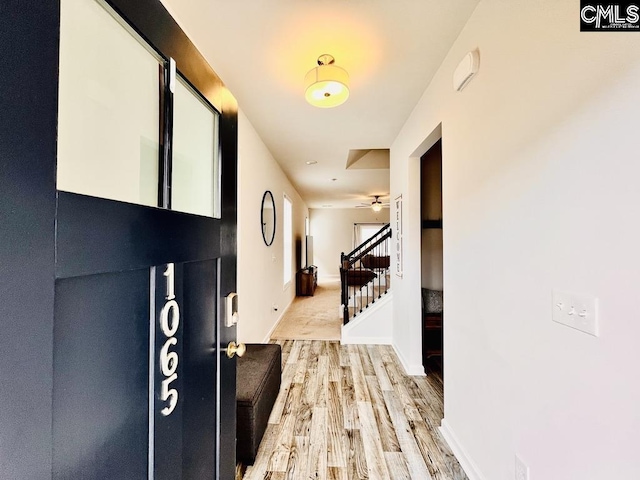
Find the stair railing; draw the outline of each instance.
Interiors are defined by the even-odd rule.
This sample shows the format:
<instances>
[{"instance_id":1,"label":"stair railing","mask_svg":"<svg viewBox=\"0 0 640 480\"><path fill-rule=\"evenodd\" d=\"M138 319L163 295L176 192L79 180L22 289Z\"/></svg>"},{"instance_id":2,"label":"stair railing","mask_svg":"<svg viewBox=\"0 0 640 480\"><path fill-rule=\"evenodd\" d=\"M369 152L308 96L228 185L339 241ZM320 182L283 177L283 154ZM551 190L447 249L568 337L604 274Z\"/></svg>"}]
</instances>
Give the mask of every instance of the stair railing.
<instances>
[{"instance_id":1,"label":"stair railing","mask_svg":"<svg viewBox=\"0 0 640 480\"><path fill-rule=\"evenodd\" d=\"M346 255L341 252L341 300L343 311L343 323L347 324L350 320L388 292L390 279L389 271L390 263L390 239L392 235L390 224L386 224L374 235Z\"/></svg>"}]
</instances>

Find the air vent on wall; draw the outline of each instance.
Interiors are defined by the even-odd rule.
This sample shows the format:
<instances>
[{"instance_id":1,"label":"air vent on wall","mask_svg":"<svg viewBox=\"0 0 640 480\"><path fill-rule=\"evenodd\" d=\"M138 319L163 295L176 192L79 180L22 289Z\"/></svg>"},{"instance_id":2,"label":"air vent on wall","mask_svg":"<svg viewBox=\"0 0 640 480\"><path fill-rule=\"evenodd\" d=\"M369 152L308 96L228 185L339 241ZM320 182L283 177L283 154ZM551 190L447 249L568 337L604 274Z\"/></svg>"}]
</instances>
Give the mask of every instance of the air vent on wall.
<instances>
[{"instance_id":1,"label":"air vent on wall","mask_svg":"<svg viewBox=\"0 0 640 480\"><path fill-rule=\"evenodd\" d=\"M453 76L453 86L456 91L460 91L465 88L478 71L479 67L479 54L478 50L474 50L467 53L456 69Z\"/></svg>"}]
</instances>

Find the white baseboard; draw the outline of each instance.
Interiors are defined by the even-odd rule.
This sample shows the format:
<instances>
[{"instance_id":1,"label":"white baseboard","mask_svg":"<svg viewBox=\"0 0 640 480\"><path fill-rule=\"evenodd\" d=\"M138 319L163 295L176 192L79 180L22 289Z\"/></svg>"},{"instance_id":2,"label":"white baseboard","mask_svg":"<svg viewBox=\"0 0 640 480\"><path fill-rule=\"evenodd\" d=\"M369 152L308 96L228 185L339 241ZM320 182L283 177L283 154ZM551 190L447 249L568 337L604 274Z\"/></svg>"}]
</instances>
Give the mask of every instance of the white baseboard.
<instances>
[{"instance_id":1,"label":"white baseboard","mask_svg":"<svg viewBox=\"0 0 640 480\"><path fill-rule=\"evenodd\" d=\"M264 339L263 339L262 343L268 343L271 338L271 336L280 322L283 318L285 314L292 304L295 297L294 297L290 303L285 307L280 315L274 323Z\"/></svg>"},{"instance_id":2,"label":"white baseboard","mask_svg":"<svg viewBox=\"0 0 640 480\"><path fill-rule=\"evenodd\" d=\"M426 376L423 364L409 364L402 353L397 347L394 342L392 345L396 354L400 361L407 375L412 376Z\"/></svg>"},{"instance_id":3,"label":"white baseboard","mask_svg":"<svg viewBox=\"0 0 640 480\"><path fill-rule=\"evenodd\" d=\"M347 340L341 340L341 344L353 344L376 345L391 345L392 341L391 337L352 337Z\"/></svg>"},{"instance_id":4,"label":"white baseboard","mask_svg":"<svg viewBox=\"0 0 640 480\"><path fill-rule=\"evenodd\" d=\"M452 430L446 419L443 419L439 428L439 430L463 469L470 480L485 480L485 477L481 473L479 469L467 453Z\"/></svg>"},{"instance_id":5,"label":"white baseboard","mask_svg":"<svg viewBox=\"0 0 640 480\"><path fill-rule=\"evenodd\" d=\"M318 278L318 282L321 283L338 282L342 279L341 278L339 274L334 274L336 275L319 275Z\"/></svg>"}]
</instances>

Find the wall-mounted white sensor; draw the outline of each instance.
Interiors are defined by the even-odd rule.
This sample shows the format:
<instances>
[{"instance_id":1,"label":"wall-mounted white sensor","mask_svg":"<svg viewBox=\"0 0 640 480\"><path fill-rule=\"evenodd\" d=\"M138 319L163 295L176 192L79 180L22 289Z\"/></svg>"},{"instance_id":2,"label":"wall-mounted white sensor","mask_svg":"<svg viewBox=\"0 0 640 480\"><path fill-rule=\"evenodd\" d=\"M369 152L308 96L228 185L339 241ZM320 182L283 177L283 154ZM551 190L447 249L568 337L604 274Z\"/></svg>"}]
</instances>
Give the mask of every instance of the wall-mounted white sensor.
<instances>
[{"instance_id":1,"label":"wall-mounted white sensor","mask_svg":"<svg viewBox=\"0 0 640 480\"><path fill-rule=\"evenodd\" d=\"M478 71L479 67L479 53L477 49L472 51L468 52L459 64L454 73L453 78L453 86L456 91L461 91L468 84Z\"/></svg>"}]
</instances>

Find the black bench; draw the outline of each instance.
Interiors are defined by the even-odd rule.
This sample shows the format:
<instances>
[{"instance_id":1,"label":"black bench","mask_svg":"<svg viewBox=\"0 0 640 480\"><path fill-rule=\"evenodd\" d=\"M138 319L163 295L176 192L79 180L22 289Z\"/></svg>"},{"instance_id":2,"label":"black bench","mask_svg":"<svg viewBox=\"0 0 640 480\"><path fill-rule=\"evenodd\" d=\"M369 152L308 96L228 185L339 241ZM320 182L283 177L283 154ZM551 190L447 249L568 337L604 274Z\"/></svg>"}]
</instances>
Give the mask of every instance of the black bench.
<instances>
[{"instance_id":1,"label":"black bench","mask_svg":"<svg viewBox=\"0 0 640 480\"><path fill-rule=\"evenodd\" d=\"M281 381L281 346L274 344L247 344L246 353L238 359L237 368L237 385L236 392L237 414L237 442L236 449L237 461L249 466L254 463L260 442L265 432L270 414L279 392Z\"/></svg>"}]
</instances>

